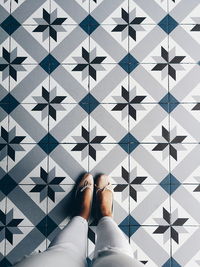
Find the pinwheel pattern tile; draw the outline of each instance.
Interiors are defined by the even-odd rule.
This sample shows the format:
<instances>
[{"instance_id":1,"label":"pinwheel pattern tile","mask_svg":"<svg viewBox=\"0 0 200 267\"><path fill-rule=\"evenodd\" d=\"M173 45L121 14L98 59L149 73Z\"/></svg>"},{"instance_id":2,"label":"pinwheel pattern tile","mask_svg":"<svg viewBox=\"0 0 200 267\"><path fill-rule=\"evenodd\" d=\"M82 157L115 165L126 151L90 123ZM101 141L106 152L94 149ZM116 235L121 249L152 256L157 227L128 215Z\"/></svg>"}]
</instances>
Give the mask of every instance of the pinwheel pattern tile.
<instances>
[{"instance_id":1,"label":"pinwheel pattern tile","mask_svg":"<svg viewBox=\"0 0 200 267\"><path fill-rule=\"evenodd\" d=\"M80 176L89 171L95 176L101 173L109 173L114 189L114 219L125 234L132 247L134 257L148 267L200 267L200 215L199 211L200 199L200 73L200 0L42 0L38 1L20 0L1 0L0 5L0 196L0 266L12 266L25 255L45 250L58 232L65 226L75 209L73 201L74 187ZM96 238L97 221L92 217L89 224L87 258L88 265L91 266Z\"/></svg>"}]
</instances>

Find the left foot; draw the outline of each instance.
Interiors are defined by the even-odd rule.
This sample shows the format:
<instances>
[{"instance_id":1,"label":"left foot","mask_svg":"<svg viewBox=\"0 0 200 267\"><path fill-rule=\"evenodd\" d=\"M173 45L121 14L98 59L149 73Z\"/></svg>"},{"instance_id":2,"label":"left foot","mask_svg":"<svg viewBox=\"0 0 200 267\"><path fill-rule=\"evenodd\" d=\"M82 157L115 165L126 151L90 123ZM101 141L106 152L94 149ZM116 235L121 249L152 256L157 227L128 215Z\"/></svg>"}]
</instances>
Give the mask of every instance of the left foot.
<instances>
[{"instance_id":1,"label":"left foot","mask_svg":"<svg viewBox=\"0 0 200 267\"><path fill-rule=\"evenodd\" d=\"M82 217L88 221L89 220L92 202L93 194L94 182L92 174L86 173L83 177L78 186L77 185L76 201L77 207L77 211L76 215Z\"/></svg>"}]
</instances>

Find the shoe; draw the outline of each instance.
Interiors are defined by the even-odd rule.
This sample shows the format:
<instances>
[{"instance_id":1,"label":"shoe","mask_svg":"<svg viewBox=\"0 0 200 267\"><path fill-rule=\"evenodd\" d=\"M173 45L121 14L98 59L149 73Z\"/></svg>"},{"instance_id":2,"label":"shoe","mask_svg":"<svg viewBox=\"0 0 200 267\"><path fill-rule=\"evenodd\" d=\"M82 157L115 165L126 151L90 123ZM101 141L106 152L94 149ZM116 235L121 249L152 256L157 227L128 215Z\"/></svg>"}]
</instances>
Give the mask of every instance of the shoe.
<instances>
[{"instance_id":1,"label":"shoe","mask_svg":"<svg viewBox=\"0 0 200 267\"><path fill-rule=\"evenodd\" d=\"M93 177L90 173L86 173L83 177L78 185L75 193L75 196L76 198L79 192L83 192L86 188L88 188L93 191L92 192L93 194L94 186L94 182Z\"/></svg>"},{"instance_id":2,"label":"shoe","mask_svg":"<svg viewBox=\"0 0 200 267\"><path fill-rule=\"evenodd\" d=\"M105 175L101 175L98 179L94 186L95 186L96 190L96 197L99 191L103 191L108 190L112 192L112 196L114 197L114 192L113 187L109 180L109 176ZM113 204L113 197L112 199L112 209L111 207L112 214L114 209Z\"/></svg>"}]
</instances>

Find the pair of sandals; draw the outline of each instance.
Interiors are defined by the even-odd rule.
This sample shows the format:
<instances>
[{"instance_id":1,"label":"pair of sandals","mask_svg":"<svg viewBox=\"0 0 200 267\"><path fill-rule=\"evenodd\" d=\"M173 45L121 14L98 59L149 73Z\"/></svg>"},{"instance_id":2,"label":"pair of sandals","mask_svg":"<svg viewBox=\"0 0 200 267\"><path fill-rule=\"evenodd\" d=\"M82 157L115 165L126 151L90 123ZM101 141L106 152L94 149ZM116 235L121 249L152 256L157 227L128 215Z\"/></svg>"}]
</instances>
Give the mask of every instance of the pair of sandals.
<instances>
[{"instance_id":1,"label":"pair of sandals","mask_svg":"<svg viewBox=\"0 0 200 267\"><path fill-rule=\"evenodd\" d=\"M112 192L113 195L113 187L109 180L109 176L105 175L100 175L97 180L97 182L98 183L94 184L94 180L92 175L88 173L86 173L83 177L79 184L78 185L76 191L76 195L75 193L76 197L79 192L83 192L86 188L89 188L92 192L93 195L94 187L96 188L96 194L97 196L98 192L108 190ZM112 212L113 210L113 205L112 207Z\"/></svg>"}]
</instances>

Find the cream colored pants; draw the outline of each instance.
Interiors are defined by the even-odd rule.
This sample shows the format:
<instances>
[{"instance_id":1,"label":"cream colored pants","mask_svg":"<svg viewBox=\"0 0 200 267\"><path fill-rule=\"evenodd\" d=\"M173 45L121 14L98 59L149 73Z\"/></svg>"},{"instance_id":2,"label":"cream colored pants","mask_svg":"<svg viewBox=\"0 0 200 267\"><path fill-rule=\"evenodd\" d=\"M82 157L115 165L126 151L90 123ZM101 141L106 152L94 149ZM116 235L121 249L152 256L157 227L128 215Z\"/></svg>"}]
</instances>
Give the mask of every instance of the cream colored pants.
<instances>
[{"instance_id":1,"label":"cream colored pants","mask_svg":"<svg viewBox=\"0 0 200 267\"><path fill-rule=\"evenodd\" d=\"M79 216L75 216L61 232L55 238L51 243L47 250L38 254L29 256L22 260L14 266L17 267L87 267L86 256L88 227L87 221ZM97 228L97 238L94 255L93 264L94 267L107 266L116 266L114 267L126 266L139 267L144 265L133 259L132 249L127 240L124 234L111 217L103 217L99 222Z\"/></svg>"}]
</instances>

